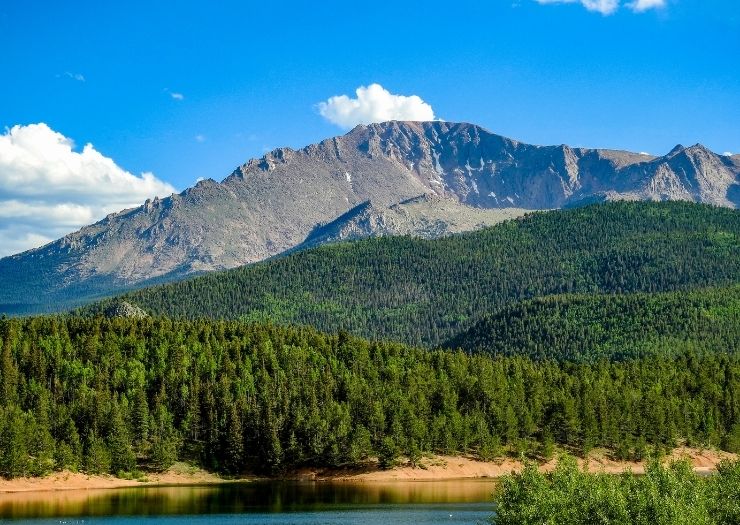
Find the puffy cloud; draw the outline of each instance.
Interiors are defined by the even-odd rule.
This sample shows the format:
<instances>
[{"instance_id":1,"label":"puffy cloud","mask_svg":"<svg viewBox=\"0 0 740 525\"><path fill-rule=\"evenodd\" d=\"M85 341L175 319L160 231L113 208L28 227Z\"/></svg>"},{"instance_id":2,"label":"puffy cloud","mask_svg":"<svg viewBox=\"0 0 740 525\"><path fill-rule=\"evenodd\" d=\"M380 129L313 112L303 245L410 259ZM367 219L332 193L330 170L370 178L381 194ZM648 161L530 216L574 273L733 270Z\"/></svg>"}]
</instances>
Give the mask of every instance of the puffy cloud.
<instances>
[{"instance_id":1,"label":"puffy cloud","mask_svg":"<svg viewBox=\"0 0 740 525\"><path fill-rule=\"evenodd\" d=\"M367 87L361 86L356 89L356 98L351 98L345 95L334 96L316 106L319 113L327 120L341 127L350 128L360 124L365 124L395 120L420 121L429 121L435 119L432 107L416 95L406 96L393 94L375 82Z\"/></svg>"},{"instance_id":2,"label":"puffy cloud","mask_svg":"<svg viewBox=\"0 0 740 525\"><path fill-rule=\"evenodd\" d=\"M24 126L18 125L6 130L0 137L0 257L39 246L104 217L110 213L141 204L148 197L165 196L176 190L172 186L147 173L136 176L119 167L113 160L101 154L90 144L86 144L81 151L76 151L72 140L53 130L43 123Z\"/></svg>"},{"instance_id":3,"label":"puffy cloud","mask_svg":"<svg viewBox=\"0 0 740 525\"><path fill-rule=\"evenodd\" d=\"M185 96L181 93L175 92L171 92L170 94L171 98L175 100L180 101L184 100Z\"/></svg>"},{"instance_id":4,"label":"puffy cloud","mask_svg":"<svg viewBox=\"0 0 740 525\"><path fill-rule=\"evenodd\" d=\"M590 11L598 12L604 15L609 15L614 13L621 7L621 0L534 0L540 4L551 4L574 3L579 3ZM665 7L667 0L632 0L624 5L634 12L643 12L652 9Z\"/></svg>"},{"instance_id":5,"label":"puffy cloud","mask_svg":"<svg viewBox=\"0 0 740 525\"><path fill-rule=\"evenodd\" d=\"M635 0L627 4L627 7L631 9L636 12L642 12L646 11L650 9L663 8L666 4L666 0Z\"/></svg>"}]
</instances>

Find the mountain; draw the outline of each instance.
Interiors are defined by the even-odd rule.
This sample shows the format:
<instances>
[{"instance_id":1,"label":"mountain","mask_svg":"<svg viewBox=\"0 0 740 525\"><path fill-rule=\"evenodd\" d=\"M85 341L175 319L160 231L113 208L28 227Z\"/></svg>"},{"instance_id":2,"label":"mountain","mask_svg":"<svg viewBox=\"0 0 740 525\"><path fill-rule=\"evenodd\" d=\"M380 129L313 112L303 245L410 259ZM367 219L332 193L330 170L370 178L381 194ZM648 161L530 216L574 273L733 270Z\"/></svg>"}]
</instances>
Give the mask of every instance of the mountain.
<instances>
[{"instance_id":1,"label":"mountain","mask_svg":"<svg viewBox=\"0 0 740 525\"><path fill-rule=\"evenodd\" d=\"M57 309L112 292L207 271L231 268L275 256L304 242L310 234L368 200L380 210L426 193L447 198L466 206L487 209L549 209L595 201L621 199L688 200L736 208L740 204L739 165L735 158L719 156L699 145L688 148L679 146L663 157L607 150L529 145L496 135L474 125L443 122L390 122L357 127L350 132L298 150L283 147L239 167L220 183L210 179L169 198L148 200L144 205L117 213L43 247L0 260L0 312L20 313Z\"/></svg>"},{"instance_id":2,"label":"mountain","mask_svg":"<svg viewBox=\"0 0 740 525\"><path fill-rule=\"evenodd\" d=\"M433 194L426 194L389 206L377 206L369 200L353 208L328 224L317 226L304 241L292 250L298 250L327 243L353 240L370 237L406 235L428 239L433 239L460 232L472 231L523 215L527 210L515 208L491 209L477 208L464 205L453 199L440 197Z\"/></svg>"},{"instance_id":3,"label":"mountain","mask_svg":"<svg viewBox=\"0 0 740 525\"><path fill-rule=\"evenodd\" d=\"M686 351L705 352L719 351L733 353L740 351L740 283L728 287L649 294L642 293L609 295L572 295L544 297L507 305L485 317L444 345L451 348L462 348L469 352L481 352L499 355L515 355L533 358L579 361L595 361L603 358L618 359L641 357L648 355L675 355Z\"/></svg>"},{"instance_id":4,"label":"mountain","mask_svg":"<svg viewBox=\"0 0 740 525\"><path fill-rule=\"evenodd\" d=\"M362 336L435 346L443 343L507 303L554 294L655 292L734 284L740 281L740 211L681 202L652 203L638 202L612 202L565 210L532 213L479 231L430 240L401 237L387 237L324 245L248 266L128 293L122 299L153 315L193 319L202 317L272 321L283 324L307 324L326 331L346 330ZM105 311L106 301L88 308L89 312Z\"/></svg>"}]
</instances>

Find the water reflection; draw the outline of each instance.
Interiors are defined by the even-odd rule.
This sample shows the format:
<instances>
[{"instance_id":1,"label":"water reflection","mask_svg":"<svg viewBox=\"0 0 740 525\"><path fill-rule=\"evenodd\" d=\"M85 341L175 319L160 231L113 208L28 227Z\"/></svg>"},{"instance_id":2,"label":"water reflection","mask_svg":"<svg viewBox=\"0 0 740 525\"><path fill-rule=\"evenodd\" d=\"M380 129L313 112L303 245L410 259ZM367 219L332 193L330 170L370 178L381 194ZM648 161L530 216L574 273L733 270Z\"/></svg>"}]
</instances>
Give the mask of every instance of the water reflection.
<instances>
[{"instance_id":1,"label":"water reflection","mask_svg":"<svg viewBox=\"0 0 740 525\"><path fill-rule=\"evenodd\" d=\"M312 482L256 482L206 486L155 487L103 490L80 490L26 493L0 494L0 519L103 516L147 515L180 515L290 512L336 510L383 505L447 503L489 503L495 482L488 480L459 480L432 482L376 482L354 483Z\"/></svg>"}]
</instances>

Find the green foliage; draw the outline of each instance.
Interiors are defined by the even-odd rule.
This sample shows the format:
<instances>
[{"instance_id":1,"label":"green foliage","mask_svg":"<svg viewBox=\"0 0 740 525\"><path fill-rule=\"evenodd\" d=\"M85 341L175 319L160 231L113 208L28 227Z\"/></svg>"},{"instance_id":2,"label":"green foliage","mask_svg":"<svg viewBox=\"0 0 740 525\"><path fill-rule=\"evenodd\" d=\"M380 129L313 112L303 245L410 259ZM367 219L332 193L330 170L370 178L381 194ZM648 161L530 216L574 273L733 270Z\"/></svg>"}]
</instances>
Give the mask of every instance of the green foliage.
<instances>
[{"instance_id":1,"label":"green foliage","mask_svg":"<svg viewBox=\"0 0 740 525\"><path fill-rule=\"evenodd\" d=\"M148 442L149 434L149 413L148 404L145 393L142 388L138 388L133 395L131 413L132 434L133 442L138 449L143 450Z\"/></svg>"},{"instance_id":2,"label":"green foliage","mask_svg":"<svg viewBox=\"0 0 740 525\"><path fill-rule=\"evenodd\" d=\"M232 405L228 415L228 419L225 438L223 459L224 469L233 474L238 474L244 469L245 463L244 459L245 455L244 447L243 426L239 414L235 405Z\"/></svg>"},{"instance_id":3,"label":"green foliage","mask_svg":"<svg viewBox=\"0 0 740 525\"><path fill-rule=\"evenodd\" d=\"M413 348L398 343L372 342L344 334L328 335L309 328L291 328L234 321L53 317L0 320L0 337L11 382L0 386L9 396L0 400L0 475L7 477L41 474L53 468L80 468L91 473L135 473L138 468L164 470L178 460L229 473L280 471L305 466L348 466L377 457L386 468L405 456L415 461L427 453L471 454L490 460L505 454L549 457L556 448L579 451L602 446L632 459L683 440L696 444L735 447L740 419L740 353L690 351L623 361L569 362Z\"/></svg>"},{"instance_id":4,"label":"green foliage","mask_svg":"<svg viewBox=\"0 0 740 525\"><path fill-rule=\"evenodd\" d=\"M715 482L710 485L710 489L711 503L709 507L710 513L716 523L731 525L740 523L740 462L722 462L718 468L718 475Z\"/></svg>"},{"instance_id":5,"label":"green foliage","mask_svg":"<svg viewBox=\"0 0 740 525\"><path fill-rule=\"evenodd\" d=\"M724 437L722 443L722 447L723 449L733 453L740 453L740 422L733 425L732 427Z\"/></svg>"},{"instance_id":6,"label":"green foliage","mask_svg":"<svg viewBox=\"0 0 740 525\"><path fill-rule=\"evenodd\" d=\"M132 472L136 466L136 459L132 445L132 439L129 431L129 427L124 420L118 406L114 404L109 417L110 427L108 435L108 447L110 452L111 462L111 471L115 473L123 472L128 473Z\"/></svg>"},{"instance_id":7,"label":"green foliage","mask_svg":"<svg viewBox=\"0 0 740 525\"><path fill-rule=\"evenodd\" d=\"M379 464L382 469L390 469L396 466L399 454L398 447L395 440L392 436L385 436L381 441L378 453Z\"/></svg>"},{"instance_id":8,"label":"green foliage","mask_svg":"<svg viewBox=\"0 0 740 525\"><path fill-rule=\"evenodd\" d=\"M28 452L28 416L15 406L10 406L0 411L0 475L9 478L24 476L29 474L29 466L30 460Z\"/></svg>"},{"instance_id":9,"label":"green foliage","mask_svg":"<svg viewBox=\"0 0 740 525\"><path fill-rule=\"evenodd\" d=\"M534 464L527 465L522 473L506 477L502 482L496 494L496 514L490 519L493 525L527 525L531 524L576 525L606 524L611 525L724 525L737 524L740 514L740 462L722 464L717 475L706 477L695 474L688 463L678 462L666 467L657 462L650 463L644 476L625 475L591 474L579 470L574 458L563 458L551 474L540 473Z\"/></svg>"},{"instance_id":10,"label":"green foliage","mask_svg":"<svg viewBox=\"0 0 740 525\"><path fill-rule=\"evenodd\" d=\"M111 452L103 439L96 436L94 432L91 432L87 441L84 467L87 472L91 474L102 474L112 472L111 467L112 463Z\"/></svg>"},{"instance_id":11,"label":"green foliage","mask_svg":"<svg viewBox=\"0 0 740 525\"><path fill-rule=\"evenodd\" d=\"M478 322L469 330L452 339L446 346L503 355L526 355L535 359L586 360L635 358L647 355L671 355L691 350L696 352L721 351L736 352L740 350L740 284L727 287L651 294L640 293L613 295L571 295L546 297L508 305Z\"/></svg>"},{"instance_id":12,"label":"green foliage","mask_svg":"<svg viewBox=\"0 0 740 525\"><path fill-rule=\"evenodd\" d=\"M164 471L177 461L180 444L180 438L179 433L174 426L174 421L171 415L165 406L158 404L156 408L156 412L151 416L152 424L152 432L150 436L149 462L148 466L153 470L158 471Z\"/></svg>"},{"instance_id":13,"label":"green foliage","mask_svg":"<svg viewBox=\"0 0 740 525\"><path fill-rule=\"evenodd\" d=\"M413 344L438 345L473 325L481 316L513 302L554 294L658 292L737 283L740 279L740 213L734 210L680 202L652 203L616 202L569 210L536 213L477 232L431 241L407 238L380 238L320 247L265 262L127 294L123 299L144 308L150 314L191 319L206 317L310 325L325 331L345 330L374 339L391 339ZM86 310L103 312L107 301Z\"/></svg>"}]
</instances>

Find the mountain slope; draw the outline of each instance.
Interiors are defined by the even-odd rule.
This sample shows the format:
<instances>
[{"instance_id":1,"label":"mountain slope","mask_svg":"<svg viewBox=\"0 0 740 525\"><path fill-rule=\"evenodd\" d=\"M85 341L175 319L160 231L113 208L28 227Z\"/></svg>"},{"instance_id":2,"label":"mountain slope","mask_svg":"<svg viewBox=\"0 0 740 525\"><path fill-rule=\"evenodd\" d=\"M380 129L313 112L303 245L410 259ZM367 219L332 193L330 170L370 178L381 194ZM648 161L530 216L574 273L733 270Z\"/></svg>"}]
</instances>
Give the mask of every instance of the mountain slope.
<instances>
[{"instance_id":1,"label":"mountain slope","mask_svg":"<svg viewBox=\"0 0 740 525\"><path fill-rule=\"evenodd\" d=\"M464 205L452 199L438 197L432 194L426 194L386 207L376 205L369 201L358 205L328 224L317 226L295 250L303 249L328 243L388 235L395 236L405 235L429 239L439 238L451 234L477 230L525 214L527 210L514 208L492 209L476 208Z\"/></svg>"},{"instance_id":2,"label":"mountain slope","mask_svg":"<svg viewBox=\"0 0 740 525\"><path fill-rule=\"evenodd\" d=\"M507 139L470 124L438 122L389 122L358 127L346 134L297 150L282 147L239 167L220 183L209 179L167 199L148 201L138 208L122 211L43 247L0 260L0 312L28 312L49 309L158 280L174 280L193 273L230 268L272 257L298 245L318 226L332 221L365 201L383 208L429 192L477 208L551 209L591 200L630 199L682 199L733 207L740 203L738 180L740 168L731 157L721 157L698 145L690 148L677 147L666 157L654 157L625 152L552 146L534 146Z\"/></svg>"},{"instance_id":3,"label":"mountain slope","mask_svg":"<svg viewBox=\"0 0 740 525\"><path fill-rule=\"evenodd\" d=\"M546 358L575 361L636 357L651 354L669 355L687 351L720 351L734 353L740 351L740 283L728 287L652 294L590 295L573 295L545 297L506 306L479 321L471 328L455 337L444 346L500 355L523 355L538 359Z\"/></svg>"},{"instance_id":4,"label":"mountain slope","mask_svg":"<svg viewBox=\"0 0 740 525\"><path fill-rule=\"evenodd\" d=\"M698 286L724 285L740 282L740 211L679 202L663 203L617 202L566 210L535 213L476 232L434 240L388 237L324 246L258 264L130 293L124 299L155 315L191 318L201 317L267 319L281 323L311 324L322 330L348 330L368 337L434 345L444 342L488 313L509 302L551 294L678 290Z\"/></svg>"}]
</instances>

